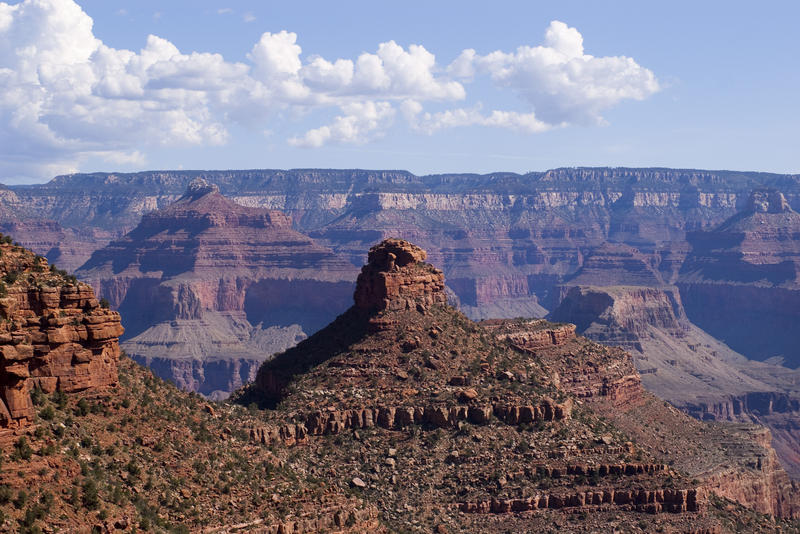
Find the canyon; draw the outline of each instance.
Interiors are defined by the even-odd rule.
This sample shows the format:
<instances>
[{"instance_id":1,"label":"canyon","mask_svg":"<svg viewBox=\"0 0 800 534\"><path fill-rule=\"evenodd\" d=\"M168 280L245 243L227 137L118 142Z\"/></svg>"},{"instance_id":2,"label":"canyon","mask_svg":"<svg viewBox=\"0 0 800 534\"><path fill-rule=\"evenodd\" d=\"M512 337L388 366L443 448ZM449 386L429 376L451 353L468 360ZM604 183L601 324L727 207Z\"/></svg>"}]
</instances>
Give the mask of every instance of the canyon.
<instances>
[{"instance_id":1,"label":"canyon","mask_svg":"<svg viewBox=\"0 0 800 534\"><path fill-rule=\"evenodd\" d=\"M136 228L146 217L180 200L191 181L199 178L215 184L236 206L281 211L290 219L291 227L351 266L361 265L371 243L387 237L409 238L427 250L430 263L448 273L446 296L472 319L500 317L545 317L578 324L578 331L595 340L631 350L645 386L697 418L757 422L768 425L784 466L798 476L796 376L800 300L796 288L798 229L793 204L800 203L800 178L796 175L653 168L566 168L520 175L508 173L417 176L403 171L334 170L160 171L129 174L102 173L61 176L42 186L16 186L2 190L1 223L17 228L19 241L72 266ZM238 306L208 305L199 317L176 314L150 326L139 344L132 341L141 332L140 315L153 313L147 302L129 302L125 321L132 323L124 347L185 388L219 396L253 379L264 356L292 345L347 308L357 269L341 276L341 294L310 326L262 323L260 330ZM112 288L87 274L97 266L91 262L77 272L117 308L122 304ZM319 294L319 288L295 279L282 294ZM191 346L215 346L224 359L184 348ZM185 297L169 297L171 304L157 309L169 309ZM301 315L323 304L312 301ZM225 290L242 295L244 287ZM220 289L202 289L209 295Z\"/></svg>"},{"instance_id":2,"label":"canyon","mask_svg":"<svg viewBox=\"0 0 800 534\"><path fill-rule=\"evenodd\" d=\"M800 491L777 463L768 431L755 425L707 423L689 417L645 390L629 353L578 336L575 326L538 319L496 319L475 323L447 304L444 273L426 261L425 250L401 239L388 239L372 247L357 280L351 307L315 334L261 364L255 382L236 391L228 403L214 403L170 385L119 352L120 316L96 299L90 287L5 238L0 245L0 271L7 296L0 299L9 333L0 337L4 404L11 417L1 418L0 438L9 452L0 471L1 526L108 532L144 529L223 531L250 530L272 533L434 531L616 530L703 532L781 532L794 527L800 514ZM21 380L28 400L8 389L8 379Z\"/></svg>"},{"instance_id":3,"label":"canyon","mask_svg":"<svg viewBox=\"0 0 800 534\"><path fill-rule=\"evenodd\" d=\"M51 220L62 227L109 233L119 237L136 226L144 214L165 207L180 198L190 181L199 177L218 185L222 193L240 205L279 210L291 216L293 227L348 258L355 265L361 265L370 244L387 237L402 237L419 243L429 252L432 263L450 273L447 283L471 318L542 315L559 304L558 286L582 266L584 255L607 241L623 243L653 257L665 282L674 283L689 248L686 233L713 228L746 207L752 190L769 186L783 192L789 204L800 202L800 177L793 175L671 169L591 168L566 168L520 175L509 173L417 176L404 171L336 170L158 171L128 174L112 173L78 174L58 177L44 185L10 187L4 205L13 220Z\"/></svg>"}]
</instances>

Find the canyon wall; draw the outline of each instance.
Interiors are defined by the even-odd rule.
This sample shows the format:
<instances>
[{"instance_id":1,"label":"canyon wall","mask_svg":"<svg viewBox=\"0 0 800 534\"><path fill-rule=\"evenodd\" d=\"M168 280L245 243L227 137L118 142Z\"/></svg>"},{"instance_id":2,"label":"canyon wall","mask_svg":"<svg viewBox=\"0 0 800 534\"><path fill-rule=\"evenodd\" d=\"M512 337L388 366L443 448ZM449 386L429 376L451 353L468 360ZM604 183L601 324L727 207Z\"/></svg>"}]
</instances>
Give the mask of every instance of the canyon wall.
<instances>
[{"instance_id":1,"label":"canyon wall","mask_svg":"<svg viewBox=\"0 0 800 534\"><path fill-rule=\"evenodd\" d=\"M582 266L584 255L608 240L627 244L652 257L655 268L667 283L673 282L687 251L685 232L714 227L746 206L751 189L765 186L778 187L790 202L800 199L800 178L790 175L670 169L570 168L520 175L509 173L418 176L402 171L328 170L170 171L127 174L103 173L62 176L42 186L14 186L7 207L12 217L53 220L66 228L95 228L120 235L134 227L145 213L164 207L179 198L192 178L203 177L219 185L222 193L244 206L281 210L290 215L294 226L360 266L370 245L386 237L397 236L418 242L428 250L431 262L449 273L448 284L461 301L462 309L474 317L543 315L559 303L558 285Z\"/></svg>"}]
</instances>

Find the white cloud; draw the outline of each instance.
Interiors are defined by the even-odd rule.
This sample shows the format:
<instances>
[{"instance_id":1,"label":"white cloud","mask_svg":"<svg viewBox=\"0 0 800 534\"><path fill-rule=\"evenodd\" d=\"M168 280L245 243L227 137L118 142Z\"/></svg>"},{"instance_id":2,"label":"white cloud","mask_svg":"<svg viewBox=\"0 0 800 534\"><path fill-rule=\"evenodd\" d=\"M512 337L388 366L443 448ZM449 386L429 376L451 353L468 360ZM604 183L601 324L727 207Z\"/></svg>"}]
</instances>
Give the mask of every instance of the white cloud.
<instances>
[{"instance_id":1,"label":"white cloud","mask_svg":"<svg viewBox=\"0 0 800 534\"><path fill-rule=\"evenodd\" d=\"M404 115L413 129L430 135L440 130L455 127L480 126L503 128L527 134L541 133L556 127L536 118L535 113L524 113L495 110L485 116L478 107L470 109L458 108L432 113L423 111L423 107L417 101L405 101L402 106Z\"/></svg>"},{"instance_id":2,"label":"white cloud","mask_svg":"<svg viewBox=\"0 0 800 534\"><path fill-rule=\"evenodd\" d=\"M353 58L326 58L316 55L304 56L297 34L285 31L263 34L242 63L227 61L218 53L183 52L165 38L150 35L139 52L111 48L94 36L92 19L72 0L25 0L13 5L0 2L0 177L4 180L17 176L41 178L77 168L89 156L120 164L144 165L149 146L214 145L230 142L229 128L238 122L259 131L281 132L292 128L295 116L312 121L317 114L333 108L339 112L330 123L289 137L293 146L317 147L334 143L364 143L384 135L400 109L411 130L429 134L452 127L499 127L532 134L575 123L601 123L602 112L626 99L643 99L659 89L654 74L627 57L594 57L585 53L580 32L557 21L550 24L541 47L522 46L510 53L499 51L484 55L467 49L446 67L437 64L435 55L420 45L402 46L393 41L381 43L374 52L364 52ZM508 88L521 97L522 110L482 110L481 102L455 105L466 100L468 83L485 76L502 91ZM455 108L430 113L424 108L431 103Z\"/></svg>"},{"instance_id":3,"label":"white cloud","mask_svg":"<svg viewBox=\"0 0 800 534\"><path fill-rule=\"evenodd\" d=\"M254 14L250 12L246 12L243 16L242 18L244 22L249 23L253 22L257 19L256 18Z\"/></svg>"},{"instance_id":4,"label":"white cloud","mask_svg":"<svg viewBox=\"0 0 800 534\"><path fill-rule=\"evenodd\" d=\"M355 102L342 106L343 115L337 116L331 124L310 130L301 137L290 138L289 143L294 146L314 148L333 143L338 144L364 144L387 128L392 122L396 112L390 103L369 101L361 103Z\"/></svg>"},{"instance_id":5,"label":"white cloud","mask_svg":"<svg viewBox=\"0 0 800 534\"><path fill-rule=\"evenodd\" d=\"M474 50L466 50L447 68L454 76L470 78L479 74L488 74L497 85L514 90L533 107L540 119L550 124L569 123L603 123L602 112L627 99L642 100L659 90L659 85L653 73L628 57L595 57L584 53L582 36L576 29L554 20L546 31L544 45L535 47L521 46L513 53L498 51L482 56L476 54Z\"/></svg>"}]
</instances>

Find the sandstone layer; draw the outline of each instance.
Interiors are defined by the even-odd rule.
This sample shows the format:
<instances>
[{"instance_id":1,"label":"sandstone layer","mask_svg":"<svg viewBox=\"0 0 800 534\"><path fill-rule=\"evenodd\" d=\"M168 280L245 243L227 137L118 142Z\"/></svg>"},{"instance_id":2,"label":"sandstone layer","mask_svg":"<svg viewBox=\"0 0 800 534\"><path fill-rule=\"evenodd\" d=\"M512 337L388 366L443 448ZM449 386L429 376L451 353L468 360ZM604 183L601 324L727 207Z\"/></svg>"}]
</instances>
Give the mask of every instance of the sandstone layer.
<instances>
[{"instance_id":1,"label":"sandstone layer","mask_svg":"<svg viewBox=\"0 0 800 534\"><path fill-rule=\"evenodd\" d=\"M220 397L253 379L257 364L320 328L347 307L357 270L352 265L291 228L291 219L280 211L242 207L221 195L217 187L200 180L191 183L183 197L165 208L145 215L134 230L99 251L75 274L92 283L114 308L122 312L128 333L122 347L136 360L146 364L189 390Z\"/></svg>"}]
</instances>

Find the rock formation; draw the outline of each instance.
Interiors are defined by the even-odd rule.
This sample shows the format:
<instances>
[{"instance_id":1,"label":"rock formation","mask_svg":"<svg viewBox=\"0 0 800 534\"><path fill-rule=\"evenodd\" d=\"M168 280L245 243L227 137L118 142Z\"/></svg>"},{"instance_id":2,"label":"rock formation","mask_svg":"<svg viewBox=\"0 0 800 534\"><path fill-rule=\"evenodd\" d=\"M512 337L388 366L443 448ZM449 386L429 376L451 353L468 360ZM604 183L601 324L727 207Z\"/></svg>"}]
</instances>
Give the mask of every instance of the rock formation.
<instances>
[{"instance_id":1,"label":"rock formation","mask_svg":"<svg viewBox=\"0 0 800 534\"><path fill-rule=\"evenodd\" d=\"M575 335L575 326L536 320L494 320L476 324L445 304L441 272L423 262L425 253L405 240L391 239L372 247L355 292L355 305L322 330L261 366L255 383L234 395L236 403L268 405L264 420L249 430L252 441L275 448L302 447L295 458L307 455L339 486L350 485L379 507L388 527L401 529L408 519L403 510L419 510L422 518L435 502L436 518L457 531L497 531L499 523L488 518L502 516L502 529L531 530L558 523L560 512L579 511L588 515L582 528L612 509L622 521L653 521L649 528L679 522L678 530L706 527L712 490L764 513L793 517L800 513L797 493L777 463L766 463L772 453L768 441L745 434L756 427L712 427L686 416L645 391L629 354L619 349L605 347ZM763 472L750 464L760 456ZM535 509L542 515L520 514ZM348 443L343 450L330 444Z\"/></svg>"},{"instance_id":2,"label":"rock formation","mask_svg":"<svg viewBox=\"0 0 800 534\"><path fill-rule=\"evenodd\" d=\"M100 306L91 287L49 267L46 259L5 241L0 246L0 317L4 320L0 324L0 439L7 438L24 429L34 421L36 414L30 393L36 388L45 393L83 391L117 384L118 338L123 332L119 314Z\"/></svg>"},{"instance_id":3,"label":"rock formation","mask_svg":"<svg viewBox=\"0 0 800 534\"><path fill-rule=\"evenodd\" d=\"M358 308L371 311L410 309L419 305L425 308L435 304L446 304L444 289L444 276L441 271L428 264L423 263L427 256L425 251L414 245L399 239L387 239L370 249L367 263L362 269L357 281L356 291L354 296L355 304Z\"/></svg>"},{"instance_id":4,"label":"rock formation","mask_svg":"<svg viewBox=\"0 0 800 534\"><path fill-rule=\"evenodd\" d=\"M291 228L291 219L280 211L243 207L222 196L217 187L202 180L194 180L180 200L162 209L145 215L137 227L121 239L94 253L89 261L75 274L92 283L114 308L122 312L128 333L122 347L134 358L187 389L221 397L253 379L259 363L316 330L346 308L356 275L355 267Z\"/></svg>"}]
</instances>

